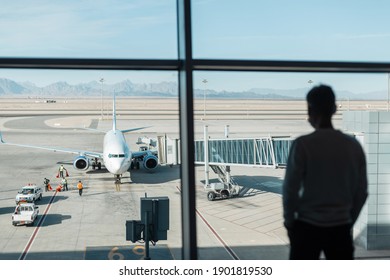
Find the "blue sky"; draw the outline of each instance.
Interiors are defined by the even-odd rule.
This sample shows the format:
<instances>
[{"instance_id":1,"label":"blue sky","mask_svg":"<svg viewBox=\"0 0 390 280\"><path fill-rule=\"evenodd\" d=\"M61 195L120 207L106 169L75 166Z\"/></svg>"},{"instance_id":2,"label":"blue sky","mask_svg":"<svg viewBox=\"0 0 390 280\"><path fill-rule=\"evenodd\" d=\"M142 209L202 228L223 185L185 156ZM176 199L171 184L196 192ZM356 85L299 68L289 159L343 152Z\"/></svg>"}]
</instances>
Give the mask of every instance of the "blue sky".
<instances>
[{"instance_id":1,"label":"blue sky","mask_svg":"<svg viewBox=\"0 0 390 280\"><path fill-rule=\"evenodd\" d=\"M192 5L193 19L193 55L197 58L216 58L239 59L349 61L390 62L390 1L380 0L373 1L351 0L311 0L194 0ZM0 57L77 57L100 58L177 58L176 19L176 0L84 0L80 1L38 0L32 1L24 0L12 1L0 0ZM217 90L246 90L257 87L283 89L309 87L307 81L312 80L316 83L328 83L340 90L349 90L356 93L374 91L387 91L388 83L386 74L353 75L349 74L279 73L229 73L199 72L195 74L195 88L206 87ZM108 83L129 79L137 83L144 83L164 81L176 81L177 75L171 72L97 71L84 71L6 70L2 69L0 76L18 81L30 81L42 86L57 81L66 81L70 83L88 82L104 77ZM208 79L207 85L202 83L202 79Z\"/></svg>"}]
</instances>

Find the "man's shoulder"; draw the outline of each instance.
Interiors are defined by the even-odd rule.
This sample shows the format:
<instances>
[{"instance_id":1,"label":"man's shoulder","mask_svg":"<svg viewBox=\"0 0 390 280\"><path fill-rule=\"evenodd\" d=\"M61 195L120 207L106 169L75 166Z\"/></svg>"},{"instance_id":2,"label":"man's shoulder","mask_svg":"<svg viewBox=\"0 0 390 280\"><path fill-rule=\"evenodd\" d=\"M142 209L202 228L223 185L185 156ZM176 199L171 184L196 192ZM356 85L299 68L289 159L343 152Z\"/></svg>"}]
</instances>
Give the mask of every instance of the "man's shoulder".
<instances>
[{"instance_id":1,"label":"man's shoulder","mask_svg":"<svg viewBox=\"0 0 390 280\"><path fill-rule=\"evenodd\" d=\"M348 134L343 132L339 130L335 130L331 129L333 130L317 130L311 133L310 133L297 137L294 141L298 143L302 143L307 141L311 141L317 139L322 141L326 141L326 139L339 139L341 140L353 142L360 145L358 141L355 137L354 135Z\"/></svg>"},{"instance_id":2,"label":"man's shoulder","mask_svg":"<svg viewBox=\"0 0 390 280\"><path fill-rule=\"evenodd\" d=\"M307 141L314 137L315 135L315 130L314 132L302 135L297 137L294 141L294 142L298 143Z\"/></svg>"},{"instance_id":3,"label":"man's shoulder","mask_svg":"<svg viewBox=\"0 0 390 280\"><path fill-rule=\"evenodd\" d=\"M339 137L345 139L345 141L348 141L352 143L356 144L360 146L360 144L358 140L357 140L355 135L351 134L345 133L339 130L336 130L337 134L338 132Z\"/></svg>"}]
</instances>

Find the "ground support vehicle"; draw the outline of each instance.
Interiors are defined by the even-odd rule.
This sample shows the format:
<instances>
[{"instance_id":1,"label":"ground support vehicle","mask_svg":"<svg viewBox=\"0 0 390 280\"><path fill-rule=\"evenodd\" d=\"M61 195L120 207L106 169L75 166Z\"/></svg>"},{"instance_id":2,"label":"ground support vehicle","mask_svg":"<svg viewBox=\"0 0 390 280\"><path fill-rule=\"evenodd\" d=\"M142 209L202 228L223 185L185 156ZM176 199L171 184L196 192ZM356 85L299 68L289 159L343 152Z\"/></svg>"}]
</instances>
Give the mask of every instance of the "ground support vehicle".
<instances>
[{"instance_id":1,"label":"ground support vehicle","mask_svg":"<svg viewBox=\"0 0 390 280\"><path fill-rule=\"evenodd\" d=\"M16 207L14 212L12 216L12 225L16 226L17 225L34 225L34 223L38 216L39 211L38 206L37 206L33 203L21 203L16 206Z\"/></svg>"},{"instance_id":2,"label":"ground support vehicle","mask_svg":"<svg viewBox=\"0 0 390 280\"><path fill-rule=\"evenodd\" d=\"M38 200L41 200L43 191L42 188L37 186L33 184L30 184L25 186L17 193L15 200L16 204L18 204L21 202L33 203Z\"/></svg>"},{"instance_id":3,"label":"ground support vehicle","mask_svg":"<svg viewBox=\"0 0 390 280\"><path fill-rule=\"evenodd\" d=\"M220 198L224 199L233 197L238 195L240 190L240 186L231 184L232 183L212 183L207 186L205 186L205 190L208 191L207 194L207 198L209 201L213 201L217 198Z\"/></svg>"}]
</instances>

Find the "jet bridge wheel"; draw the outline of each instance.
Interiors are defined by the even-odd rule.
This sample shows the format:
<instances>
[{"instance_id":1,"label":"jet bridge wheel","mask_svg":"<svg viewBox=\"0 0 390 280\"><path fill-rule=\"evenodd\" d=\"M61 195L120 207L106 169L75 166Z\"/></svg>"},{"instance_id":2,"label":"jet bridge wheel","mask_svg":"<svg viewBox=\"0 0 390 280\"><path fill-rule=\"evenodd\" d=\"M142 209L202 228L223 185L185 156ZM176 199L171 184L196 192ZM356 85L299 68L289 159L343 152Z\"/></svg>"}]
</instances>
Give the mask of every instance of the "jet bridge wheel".
<instances>
[{"instance_id":1,"label":"jet bridge wheel","mask_svg":"<svg viewBox=\"0 0 390 280\"><path fill-rule=\"evenodd\" d=\"M207 199L210 201L214 201L216 197L216 195L213 191L209 191L207 194Z\"/></svg>"},{"instance_id":2,"label":"jet bridge wheel","mask_svg":"<svg viewBox=\"0 0 390 280\"><path fill-rule=\"evenodd\" d=\"M221 192L221 196L224 200L225 199L229 198L230 195L228 190L222 190Z\"/></svg>"}]
</instances>

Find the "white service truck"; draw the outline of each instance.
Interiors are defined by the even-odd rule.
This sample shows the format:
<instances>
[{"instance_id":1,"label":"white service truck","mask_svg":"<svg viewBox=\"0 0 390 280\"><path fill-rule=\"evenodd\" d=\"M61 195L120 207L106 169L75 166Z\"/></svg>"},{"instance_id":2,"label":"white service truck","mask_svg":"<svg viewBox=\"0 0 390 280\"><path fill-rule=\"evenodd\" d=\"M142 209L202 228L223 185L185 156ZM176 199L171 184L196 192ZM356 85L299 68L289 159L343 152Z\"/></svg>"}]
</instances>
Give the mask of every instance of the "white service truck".
<instances>
[{"instance_id":1,"label":"white service truck","mask_svg":"<svg viewBox=\"0 0 390 280\"><path fill-rule=\"evenodd\" d=\"M15 200L16 204L19 204L21 202L33 203L38 200L41 200L43 191L42 188L35 185L29 185L25 186L20 190L16 196Z\"/></svg>"},{"instance_id":2,"label":"white service truck","mask_svg":"<svg viewBox=\"0 0 390 280\"><path fill-rule=\"evenodd\" d=\"M37 206L33 203L22 203L18 205L17 205L14 212L12 216L12 225L16 226L17 225L25 225L23 224L29 225L33 225L35 221L37 218L39 211L38 206Z\"/></svg>"}]
</instances>

